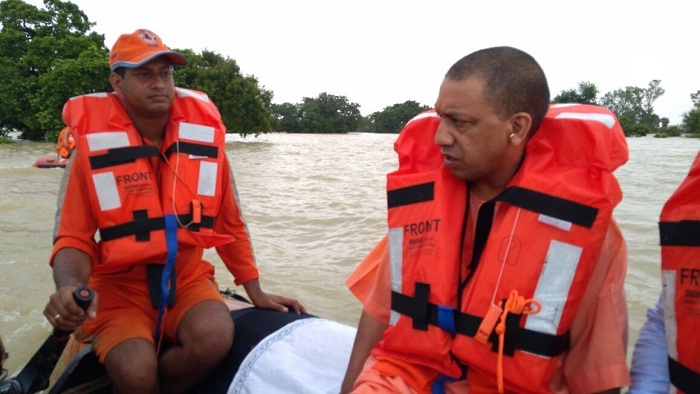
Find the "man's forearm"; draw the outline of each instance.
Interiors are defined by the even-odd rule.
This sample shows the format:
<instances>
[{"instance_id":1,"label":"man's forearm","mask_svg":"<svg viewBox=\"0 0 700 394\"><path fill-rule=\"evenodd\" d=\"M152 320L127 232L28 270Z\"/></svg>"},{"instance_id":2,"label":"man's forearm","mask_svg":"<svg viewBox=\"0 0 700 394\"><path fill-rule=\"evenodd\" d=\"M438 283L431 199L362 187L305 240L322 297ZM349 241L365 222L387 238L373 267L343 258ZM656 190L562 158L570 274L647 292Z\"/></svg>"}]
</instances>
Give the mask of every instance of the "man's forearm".
<instances>
[{"instance_id":1,"label":"man's forearm","mask_svg":"<svg viewBox=\"0 0 700 394\"><path fill-rule=\"evenodd\" d=\"M89 255L77 249L71 248L64 248L56 253L53 262L53 277L57 289L67 286L77 286L87 284L91 271L91 259Z\"/></svg>"}]
</instances>

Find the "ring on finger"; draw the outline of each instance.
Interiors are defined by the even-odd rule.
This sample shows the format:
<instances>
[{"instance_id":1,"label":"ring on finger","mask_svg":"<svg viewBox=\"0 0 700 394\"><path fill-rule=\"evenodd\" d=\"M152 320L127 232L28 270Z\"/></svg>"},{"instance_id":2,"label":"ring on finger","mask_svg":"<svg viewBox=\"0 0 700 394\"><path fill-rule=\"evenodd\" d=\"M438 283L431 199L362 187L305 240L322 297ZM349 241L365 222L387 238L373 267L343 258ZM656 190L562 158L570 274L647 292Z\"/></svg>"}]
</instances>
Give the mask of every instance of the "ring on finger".
<instances>
[{"instance_id":1,"label":"ring on finger","mask_svg":"<svg viewBox=\"0 0 700 394\"><path fill-rule=\"evenodd\" d=\"M54 321L57 323L59 323L59 320L62 318L60 314L56 314L54 317Z\"/></svg>"}]
</instances>

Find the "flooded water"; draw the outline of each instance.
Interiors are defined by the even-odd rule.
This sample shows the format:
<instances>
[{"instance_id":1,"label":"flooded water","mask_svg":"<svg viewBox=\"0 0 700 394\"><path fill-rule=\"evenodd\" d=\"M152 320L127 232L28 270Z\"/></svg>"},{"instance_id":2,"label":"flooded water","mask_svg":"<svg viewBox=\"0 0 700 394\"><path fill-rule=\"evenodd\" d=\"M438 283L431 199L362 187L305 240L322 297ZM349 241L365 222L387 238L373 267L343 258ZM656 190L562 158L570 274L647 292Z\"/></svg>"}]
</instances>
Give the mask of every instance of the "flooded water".
<instances>
[{"instance_id":1,"label":"flooded water","mask_svg":"<svg viewBox=\"0 0 700 394\"><path fill-rule=\"evenodd\" d=\"M396 135L358 134L343 135L271 134L245 138L229 136L228 152L261 272L261 282L265 291L299 298L312 313L354 326L360 314L360 306L344 285L345 278L385 232L385 174L397 167L392 147ZM41 312L54 287L47 259L50 255L56 196L63 170L32 168L35 158L53 153L53 145L27 142L0 146L0 334L11 357L4 366L13 373L28 361L51 330ZM657 299L660 289L658 233L657 222L662 205L685 176L700 147L700 140L680 138L658 139L646 137L629 139L630 161L616 172L624 192L624 199L615 214L629 245L629 267L626 285L630 315L630 351L645 317L646 308ZM208 253L207 258L217 266L217 279L222 287L234 288L232 278L214 252Z\"/></svg>"}]
</instances>

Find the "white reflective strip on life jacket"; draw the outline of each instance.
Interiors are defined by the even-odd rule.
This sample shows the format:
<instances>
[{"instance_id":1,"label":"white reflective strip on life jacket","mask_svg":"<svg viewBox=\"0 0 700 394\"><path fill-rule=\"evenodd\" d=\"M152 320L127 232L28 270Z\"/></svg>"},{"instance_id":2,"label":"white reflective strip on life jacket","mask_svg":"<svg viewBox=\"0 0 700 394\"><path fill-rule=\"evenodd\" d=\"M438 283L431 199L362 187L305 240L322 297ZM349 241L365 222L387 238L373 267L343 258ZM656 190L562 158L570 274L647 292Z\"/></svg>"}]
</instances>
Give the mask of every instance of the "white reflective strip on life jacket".
<instances>
[{"instance_id":1,"label":"white reflective strip on life jacket","mask_svg":"<svg viewBox=\"0 0 700 394\"><path fill-rule=\"evenodd\" d=\"M402 293L403 266L403 251L402 247L403 243L403 228L390 228L388 232L389 242L389 250L391 266L391 274L392 290L399 293ZM401 315L392 309L390 315L390 324L395 325Z\"/></svg>"},{"instance_id":2,"label":"white reflective strip on life jacket","mask_svg":"<svg viewBox=\"0 0 700 394\"><path fill-rule=\"evenodd\" d=\"M549 247L545 263L536 288L533 298L541 303L540 313L528 315L524 328L539 332L556 335L560 321L576 271L578 267L583 249L578 246L552 240Z\"/></svg>"},{"instance_id":3,"label":"white reflective strip on life jacket","mask_svg":"<svg viewBox=\"0 0 700 394\"><path fill-rule=\"evenodd\" d=\"M90 152L91 151L95 151L123 147L130 145L127 132L125 131L115 131L113 132L100 132L87 134L87 139Z\"/></svg>"},{"instance_id":4,"label":"white reflective strip on life jacket","mask_svg":"<svg viewBox=\"0 0 700 394\"><path fill-rule=\"evenodd\" d=\"M213 143L215 134L215 130L214 127L207 126L203 125L181 122L179 125L178 135L180 139L185 139L209 143Z\"/></svg>"},{"instance_id":5,"label":"white reflective strip on life jacket","mask_svg":"<svg viewBox=\"0 0 700 394\"><path fill-rule=\"evenodd\" d=\"M176 88L176 91L179 97L190 97L195 98L203 102L209 102L209 100L208 96L204 93L191 90L182 88Z\"/></svg>"},{"instance_id":6,"label":"white reflective strip on life jacket","mask_svg":"<svg viewBox=\"0 0 700 394\"><path fill-rule=\"evenodd\" d=\"M198 188L197 192L199 195L210 196L214 196L216 191L216 185L218 166L217 162L210 162L202 161L200 163L198 183Z\"/></svg>"},{"instance_id":7,"label":"white reflective strip on life jacket","mask_svg":"<svg viewBox=\"0 0 700 394\"><path fill-rule=\"evenodd\" d=\"M664 307L665 332L668 350L668 355L673 359L678 361L678 352L677 341L678 331L676 313L676 270L662 270L662 282L663 290L662 292Z\"/></svg>"},{"instance_id":8,"label":"white reflective strip on life jacket","mask_svg":"<svg viewBox=\"0 0 700 394\"><path fill-rule=\"evenodd\" d=\"M105 172L107 173L94 174L92 176L101 211L104 211L121 207L121 204L117 187L113 172Z\"/></svg>"},{"instance_id":9,"label":"white reflective strip on life jacket","mask_svg":"<svg viewBox=\"0 0 700 394\"><path fill-rule=\"evenodd\" d=\"M407 125L412 122L420 119L432 117L439 117L439 115L435 112L423 112L410 119L407 123Z\"/></svg>"},{"instance_id":10,"label":"white reflective strip on life jacket","mask_svg":"<svg viewBox=\"0 0 700 394\"><path fill-rule=\"evenodd\" d=\"M568 112L564 112L555 116L555 119L572 119L585 120L596 121L604 125L609 129L613 127L616 123L615 117L609 114L595 113L582 113Z\"/></svg>"},{"instance_id":11,"label":"white reflective strip on life jacket","mask_svg":"<svg viewBox=\"0 0 700 394\"><path fill-rule=\"evenodd\" d=\"M557 228L569 232L572 226L572 223L564 220L555 218L544 214L540 214L538 218L539 222L553 226Z\"/></svg>"},{"instance_id":12,"label":"white reflective strip on life jacket","mask_svg":"<svg viewBox=\"0 0 700 394\"><path fill-rule=\"evenodd\" d=\"M70 100L72 100L84 97L94 97L101 98L108 97L106 96L110 93L104 92L98 92L94 93L90 93L79 96L75 96L70 98Z\"/></svg>"}]
</instances>

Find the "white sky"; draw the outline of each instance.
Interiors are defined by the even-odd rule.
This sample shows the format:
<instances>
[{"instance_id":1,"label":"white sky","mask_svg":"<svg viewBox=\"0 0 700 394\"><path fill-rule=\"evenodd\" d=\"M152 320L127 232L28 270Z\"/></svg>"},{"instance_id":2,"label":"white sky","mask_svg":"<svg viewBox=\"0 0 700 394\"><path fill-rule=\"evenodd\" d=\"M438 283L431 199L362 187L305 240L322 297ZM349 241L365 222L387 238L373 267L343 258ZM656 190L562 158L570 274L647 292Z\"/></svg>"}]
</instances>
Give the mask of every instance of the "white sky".
<instances>
[{"instance_id":1,"label":"white sky","mask_svg":"<svg viewBox=\"0 0 700 394\"><path fill-rule=\"evenodd\" d=\"M93 30L104 35L106 47L111 47L119 35L143 28L154 30L170 48L207 49L236 60L243 75L254 75L263 87L274 92L273 103L298 103L305 97L317 97L321 92L347 97L350 102L359 103L363 116L408 99L433 106L443 75L455 61L474 50L497 45L509 45L527 51L538 60L548 76L552 97L585 81L594 82L602 94L628 86L646 88L651 80L659 79L666 92L655 104L655 113L677 125L692 106L690 94L700 90L700 57L696 7L693 0L639 1L617 0L544 1L532 0L434 0L417 2L413 0L237 0L119 0L115 1L73 0L95 25ZM44 8L41 0L28 0L30 4Z\"/></svg>"}]
</instances>

